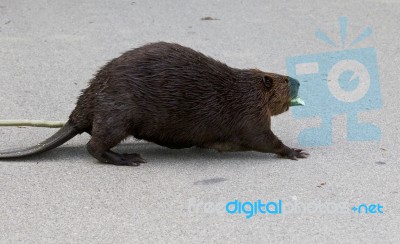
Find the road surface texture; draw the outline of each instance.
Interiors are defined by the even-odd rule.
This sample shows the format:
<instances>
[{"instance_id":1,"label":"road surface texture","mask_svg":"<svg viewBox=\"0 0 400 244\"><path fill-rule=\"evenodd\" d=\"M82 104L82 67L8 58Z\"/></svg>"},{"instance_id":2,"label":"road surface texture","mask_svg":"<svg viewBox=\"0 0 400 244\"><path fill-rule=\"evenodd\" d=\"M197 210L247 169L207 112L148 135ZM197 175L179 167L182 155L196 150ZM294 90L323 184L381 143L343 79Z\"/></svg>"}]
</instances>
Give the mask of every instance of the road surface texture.
<instances>
[{"instance_id":1,"label":"road surface texture","mask_svg":"<svg viewBox=\"0 0 400 244\"><path fill-rule=\"evenodd\" d=\"M26 159L0 161L0 243L202 243L400 243L400 151L399 99L400 83L400 47L399 38L400 2L395 0L357 1L201 1L174 0L170 1L106 1L84 0L57 1L0 0L0 119L26 119L67 120L80 93L94 73L106 62L125 51L150 42L163 41L176 42L193 48L238 68L256 68L283 74L288 74L286 62L290 57L342 50L339 17L347 17L347 45L369 26L373 32L353 48L373 47L376 52L382 108L359 111L360 121L374 123L382 131L379 141L349 141L347 137L346 114L337 114L332 118L333 144L328 146L305 146L311 155L308 159L294 161L256 152L221 153L198 149L172 150L142 141L127 140L115 150L140 153L149 163L136 167L119 167L97 163L85 150L89 135L80 135L53 151ZM298 137L303 130L321 124L321 117L295 118L293 110L273 118L273 131L289 146L302 147ZM0 150L33 145L54 133L56 129L1 127L0 132ZM229 214L224 207L233 200L255 202L259 199L277 213ZM316 38L316 30L322 30L337 46L333 46ZM248 213L252 205L247 203L244 209ZM231 203L229 209L232 213L236 207Z\"/></svg>"}]
</instances>

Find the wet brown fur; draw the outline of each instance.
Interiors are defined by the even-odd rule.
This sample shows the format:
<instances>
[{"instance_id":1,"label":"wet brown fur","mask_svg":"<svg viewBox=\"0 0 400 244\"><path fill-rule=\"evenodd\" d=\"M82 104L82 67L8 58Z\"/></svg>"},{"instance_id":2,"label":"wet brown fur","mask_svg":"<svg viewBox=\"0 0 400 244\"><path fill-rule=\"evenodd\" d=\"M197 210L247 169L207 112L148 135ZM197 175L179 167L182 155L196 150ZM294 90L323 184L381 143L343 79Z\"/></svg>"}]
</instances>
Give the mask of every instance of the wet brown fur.
<instances>
[{"instance_id":1,"label":"wet brown fur","mask_svg":"<svg viewBox=\"0 0 400 244\"><path fill-rule=\"evenodd\" d=\"M239 69L233 68L189 48L176 44L160 42L146 45L132 50L111 61L101 68L91 81L89 87L83 91L74 110L70 115L69 122L77 133L87 132L91 134L91 138L87 145L88 152L102 162L120 165L137 165L145 161L137 154L118 154L109 150L129 136L153 142L171 148L186 148L194 146L225 151L251 150L275 153L293 159L305 157L309 154L299 149L293 149L284 145L271 131L271 116L285 112L289 109L290 93L288 77L255 69Z\"/></svg>"}]
</instances>

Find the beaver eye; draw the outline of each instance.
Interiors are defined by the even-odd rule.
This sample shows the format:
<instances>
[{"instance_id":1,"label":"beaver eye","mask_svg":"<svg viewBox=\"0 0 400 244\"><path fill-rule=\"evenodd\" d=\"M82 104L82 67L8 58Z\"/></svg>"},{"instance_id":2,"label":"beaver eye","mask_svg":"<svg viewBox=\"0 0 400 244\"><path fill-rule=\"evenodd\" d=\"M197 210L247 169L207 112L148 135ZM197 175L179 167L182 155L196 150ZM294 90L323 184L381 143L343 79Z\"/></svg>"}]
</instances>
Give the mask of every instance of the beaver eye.
<instances>
[{"instance_id":1,"label":"beaver eye","mask_svg":"<svg viewBox=\"0 0 400 244\"><path fill-rule=\"evenodd\" d=\"M263 78L263 82L266 88L268 88L268 89L272 87L273 81L271 77L265 76Z\"/></svg>"}]
</instances>

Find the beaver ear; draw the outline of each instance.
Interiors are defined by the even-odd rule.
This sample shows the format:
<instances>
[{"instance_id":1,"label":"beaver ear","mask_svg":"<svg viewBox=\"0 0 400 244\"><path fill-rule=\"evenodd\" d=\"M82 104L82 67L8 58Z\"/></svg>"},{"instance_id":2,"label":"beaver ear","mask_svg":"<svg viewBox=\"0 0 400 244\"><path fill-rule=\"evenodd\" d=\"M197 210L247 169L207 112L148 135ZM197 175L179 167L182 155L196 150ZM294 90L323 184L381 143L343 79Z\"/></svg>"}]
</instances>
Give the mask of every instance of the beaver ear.
<instances>
[{"instance_id":1,"label":"beaver ear","mask_svg":"<svg viewBox=\"0 0 400 244\"><path fill-rule=\"evenodd\" d=\"M271 77L267 76L263 76L263 82L266 88L269 89L272 87L273 81Z\"/></svg>"}]
</instances>

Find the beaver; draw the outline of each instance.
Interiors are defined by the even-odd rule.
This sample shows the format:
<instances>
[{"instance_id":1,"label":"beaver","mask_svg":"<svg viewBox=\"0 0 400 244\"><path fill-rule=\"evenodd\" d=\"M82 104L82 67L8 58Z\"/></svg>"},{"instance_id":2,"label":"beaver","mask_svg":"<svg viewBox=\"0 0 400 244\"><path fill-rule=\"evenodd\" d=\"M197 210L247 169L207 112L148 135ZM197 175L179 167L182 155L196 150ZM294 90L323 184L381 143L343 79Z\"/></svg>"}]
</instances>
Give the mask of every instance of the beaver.
<instances>
[{"instance_id":1,"label":"beaver","mask_svg":"<svg viewBox=\"0 0 400 244\"><path fill-rule=\"evenodd\" d=\"M173 149L196 147L214 149L221 151L256 151L277 154L290 159L306 158L309 154L301 149L291 148L285 145L271 130L271 117L289 110L290 100L298 96L299 82L287 76L266 72L256 69L242 69L232 68L223 63L190 48L173 43L158 42L148 44L128 51L110 61L98 71L91 80L88 87L83 90L65 126L48 139L32 147L0 152L0 158L18 158L40 153L58 147L78 134L85 132L90 134L91 138L87 144L87 151L100 162L110 164L136 166L146 161L138 154L120 154L110 150L129 136L148 141Z\"/></svg>"}]
</instances>

